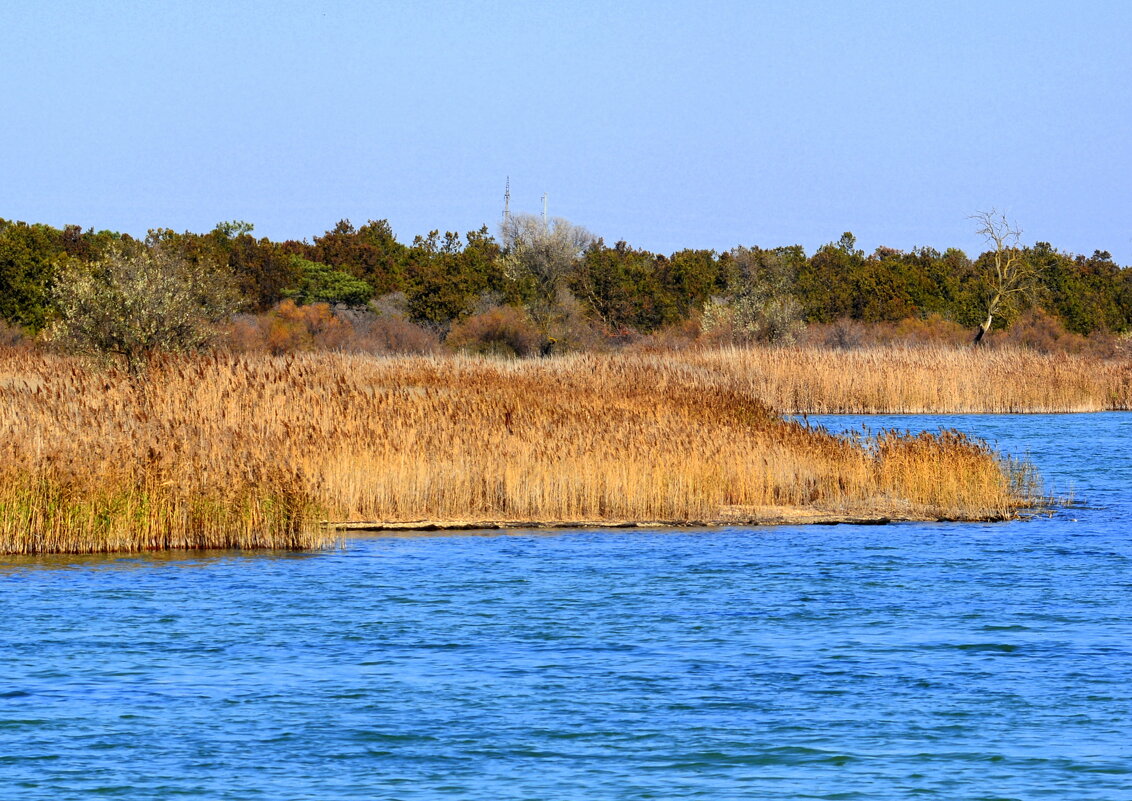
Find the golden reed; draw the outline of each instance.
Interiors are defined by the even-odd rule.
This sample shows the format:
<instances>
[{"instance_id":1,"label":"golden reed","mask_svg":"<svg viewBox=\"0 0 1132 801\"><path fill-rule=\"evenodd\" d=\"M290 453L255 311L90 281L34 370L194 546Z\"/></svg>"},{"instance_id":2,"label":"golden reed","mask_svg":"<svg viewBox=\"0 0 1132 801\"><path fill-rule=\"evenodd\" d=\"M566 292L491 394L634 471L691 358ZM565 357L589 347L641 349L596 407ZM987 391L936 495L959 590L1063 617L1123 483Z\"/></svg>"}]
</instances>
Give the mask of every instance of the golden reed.
<instances>
[{"instance_id":1,"label":"golden reed","mask_svg":"<svg viewBox=\"0 0 1132 801\"><path fill-rule=\"evenodd\" d=\"M688 523L768 519L767 510L817 510L834 515L920 518L991 519L1008 517L1029 500L1026 472L1002 462L984 446L955 434L842 438L778 417L752 389L763 378L744 351L683 355L586 355L517 362L457 357L383 357L327 353L280 357L216 355L163 362L140 384L60 355L0 351L0 553L66 553L194 548L316 548L334 543L337 534L318 521L556 521Z\"/></svg>"},{"instance_id":2,"label":"golden reed","mask_svg":"<svg viewBox=\"0 0 1132 801\"><path fill-rule=\"evenodd\" d=\"M814 414L831 413L1043 413L1124 410L1132 409L1132 359L1107 360L1063 354L1044 354L1022 349L994 349L884 346L854 350L836 350L808 347L770 348L729 348L691 352L682 357L691 363L732 375L743 388L782 412Z\"/></svg>"}]
</instances>

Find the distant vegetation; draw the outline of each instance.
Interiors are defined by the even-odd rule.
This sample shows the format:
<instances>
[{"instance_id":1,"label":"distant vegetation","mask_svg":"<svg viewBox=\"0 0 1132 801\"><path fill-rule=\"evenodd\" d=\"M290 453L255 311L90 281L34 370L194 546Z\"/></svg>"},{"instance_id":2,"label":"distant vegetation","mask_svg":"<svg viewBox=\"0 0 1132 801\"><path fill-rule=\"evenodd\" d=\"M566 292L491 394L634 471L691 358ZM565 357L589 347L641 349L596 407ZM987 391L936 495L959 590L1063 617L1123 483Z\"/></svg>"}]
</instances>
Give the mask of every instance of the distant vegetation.
<instances>
[{"instance_id":1,"label":"distant vegetation","mask_svg":"<svg viewBox=\"0 0 1132 801\"><path fill-rule=\"evenodd\" d=\"M632 347L667 349L691 344L799 343L846 348L878 343L966 343L985 330L984 342L1110 356L1123 352L1132 328L1132 269L1119 267L1105 251L1086 256L1063 252L1046 242L1022 245L1017 229L991 211L972 221L988 239L989 251L971 256L953 248L861 251L849 232L809 255L800 247L738 246L726 252L687 250L658 255L621 242L611 245L569 222L516 215L508 220L497 239L486 227L463 235L436 232L401 244L384 220L356 227L345 220L311 241L275 242L254 236L248 223L224 223L203 235L154 228L142 242L114 233L0 220L0 341L51 338L74 349L99 349L136 364L138 351L104 344L122 337L102 324L101 346L75 325L82 294L120 300L104 307L127 328L154 312L155 296L137 301L115 295L106 267L115 259L158 266L195 283L201 329L184 336L157 336L145 353L192 348L219 338L235 350L263 349L276 353L320 348L390 352L425 352L443 348L519 356ZM198 290L209 285L232 289L207 298Z\"/></svg>"}]
</instances>

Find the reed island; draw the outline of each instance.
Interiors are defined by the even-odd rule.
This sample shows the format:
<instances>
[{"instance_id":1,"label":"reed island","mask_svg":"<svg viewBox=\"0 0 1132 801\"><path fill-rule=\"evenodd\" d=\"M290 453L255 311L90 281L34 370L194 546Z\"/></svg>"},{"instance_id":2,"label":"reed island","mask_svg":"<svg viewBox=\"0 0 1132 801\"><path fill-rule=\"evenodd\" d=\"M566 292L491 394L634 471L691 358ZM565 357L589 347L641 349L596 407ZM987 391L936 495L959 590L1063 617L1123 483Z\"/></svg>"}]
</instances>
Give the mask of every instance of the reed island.
<instances>
[{"instance_id":1,"label":"reed island","mask_svg":"<svg viewBox=\"0 0 1132 801\"><path fill-rule=\"evenodd\" d=\"M691 354L591 354L524 360L458 356L380 356L323 352L283 356L221 354L162 359L140 380L125 371L98 369L72 356L11 349L0 354L0 547L3 553L66 553L198 548L320 548L336 542L342 525L395 528L650 524L692 525L931 519L990 520L1009 518L1032 499L1029 473L959 434L882 434L845 438L780 415L760 398L766 373L751 363L761 357L798 364L788 352L734 350Z\"/></svg>"}]
</instances>

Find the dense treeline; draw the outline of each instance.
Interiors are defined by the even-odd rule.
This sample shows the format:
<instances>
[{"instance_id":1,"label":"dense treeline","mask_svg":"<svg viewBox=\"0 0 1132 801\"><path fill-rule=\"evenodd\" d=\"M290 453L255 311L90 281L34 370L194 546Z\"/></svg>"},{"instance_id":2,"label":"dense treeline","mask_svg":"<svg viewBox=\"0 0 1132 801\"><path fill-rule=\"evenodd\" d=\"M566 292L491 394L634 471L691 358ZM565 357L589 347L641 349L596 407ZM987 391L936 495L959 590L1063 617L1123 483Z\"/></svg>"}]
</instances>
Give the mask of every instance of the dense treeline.
<instances>
[{"instance_id":1,"label":"dense treeline","mask_svg":"<svg viewBox=\"0 0 1132 801\"><path fill-rule=\"evenodd\" d=\"M849 233L809 255L800 247L737 247L730 251L684 250L667 255L634 248L622 241L611 245L566 222L518 216L508 221L498 239L486 227L463 235L434 232L407 245L398 241L386 220L356 227L346 220L311 241L275 241L255 237L248 223L223 223L204 235L154 228L142 243L118 233L0 220L0 320L31 334L45 330L59 314L57 285L116 247L161 249L235 284L245 313L253 315L323 303L397 318L454 341L494 341L515 352L539 348L539 340L584 348L600 337L606 341L692 326L726 341L790 341L808 324L884 324L930 320L974 330L987 315L987 295L993 291L993 251L971 258L959 249L902 251L884 247L866 255ZM1079 256L1040 242L1016 248L1028 275L1026 290L996 315L995 328L1007 328L1023 314L1038 314L1073 335L1122 334L1132 330L1132 269L1119 267L1105 251Z\"/></svg>"}]
</instances>

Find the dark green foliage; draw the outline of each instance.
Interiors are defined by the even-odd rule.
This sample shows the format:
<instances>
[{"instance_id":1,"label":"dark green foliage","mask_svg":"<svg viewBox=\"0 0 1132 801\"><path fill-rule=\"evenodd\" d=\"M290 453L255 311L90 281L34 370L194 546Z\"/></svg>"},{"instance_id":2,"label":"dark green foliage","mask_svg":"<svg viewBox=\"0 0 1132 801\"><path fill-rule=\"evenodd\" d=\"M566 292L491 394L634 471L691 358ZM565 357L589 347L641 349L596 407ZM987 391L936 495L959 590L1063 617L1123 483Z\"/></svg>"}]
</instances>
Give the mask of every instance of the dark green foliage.
<instances>
[{"instance_id":1,"label":"dark green foliage","mask_svg":"<svg viewBox=\"0 0 1132 801\"><path fill-rule=\"evenodd\" d=\"M250 310L259 312L266 311L285 297L285 291L296 286L301 279L293 254L280 245L265 238L258 240L251 235L253 225L240 221L220 222L209 235L200 238L202 247L217 261L227 264Z\"/></svg>"},{"instance_id":2,"label":"dark green foliage","mask_svg":"<svg viewBox=\"0 0 1132 801\"><path fill-rule=\"evenodd\" d=\"M471 313L481 296L490 292L500 292L503 286L502 272L499 263L499 246L484 227L468 234L463 246L457 233L446 232L442 241L438 231L432 231L428 237L417 237L406 258L405 287L409 313L412 320L440 331Z\"/></svg>"},{"instance_id":3,"label":"dark green foliage","mask_svg":"<svg viewBox=\"0 0 1132 801\"><path fill-rule=\"evenodd\" d=\"M342 304L349 306L363 306L373 297L373 289L369 284L344 271L326 264L310 261L298 256L291 256L292 268L297 277L296 285L283 291L283 296L292 299L300 305L315 303Z\"/></svg>"},{"instance_id":4,"label":"dark green foliage","mask_svg":"<svg viewBox=\"0 0 1132 801\"><path fill-rule=\"evenodd\" d=\"M371 221L357 230L348 220L342 220L331 230L316 238L306 254L300 254L311 260L331 265L345 270L367 282L378 296L403 289L402 267L408 248L397 242L387 221Z\"/></svg>"},{"instance_id":5,"label":"dark green foliage","mask_svg":"<svg viewBox=\"0 0 1132 801\"><path fill-rule=\"evenodd\" d=\"M1094 331L1125 331L1129 324L1129 307L1123 304L1120 290L1122 270L1112 261L1109 252L1097 251L1089 258L1061 253L1053 249L1049 243L1040 242L1026 252L1027 257L1035 266L1040 282L1040 300L1043 306L1063 323L1068 331L1079 334L1087 334Z\"/></svg>"},{"instance_id":6,"label":"dark green foliage","mask_svg":"<svg viewBox=\"0 0 1132 801\"><path fill-rule=\"evenodd\" d=\"M611 336L634 335L699 318L706 308L737 331L758 329L762 338L771 318L789 323L796 309L807 323L833 323L843 319L879 324L937 316L972 329L986 321L988 298L993 297L993 249L973 259L956 249L917 248L907 252L883 247L866 256L849 232L808 256L800 246L774 248L742 247L720 254L706 250L682 250L665 257L621 242L611 247L563 220L545 226L539 218L515 216L501 246L484 228L464 235L434 231L406 246L397 241L387 221L372 221L357 229L346 219L311 242L256 239L251 224L238 221L222 222L206 235L153 228L144 240L193 264L226 266L239 291L244 309L263 313L288 296L303 304L319 301L360 305L377 296L402 292L410 319L439 333L498 302L525 308L545 335L568 306L578 320ZM1107 252L1097 251L1087 257L1059 251L1046 242L1020 249L1033 285L1009 298L994 315L993 327L1006 328L1022 315L1041 310L1074 335L1132 330L1132 269L1119 267ZM133 241L123 234L0 220L0 321L35 333L56 316L51 293L61 271L101 260L115 243Z\"/></svg>"},{"instance_id":7,"label":"dark green foliage","mask_svg":"<svg viewBox=\"0 0 1132 801\"><path fill-rule=\"evenodd\" d=\"M673 314L678 319L684 319L701 310L710 297L727 289L731 278L726 262L719 259L714 251L686 249L675 253L669 257L657 256L657 266L661 282L669 296Z\"/></svg>"},{"instance_id":8,"label":"dark green foliage","mask_svg":"<svg viewBox=\"0 0 1132 801\"><path fill-rule=\"evenodd\" d=\"M647 251L633 249L622 240L609 249L600 238L587 249L574 274L569 279L568 286L580 300L587 305L603 326L611 333L631 328L647 333L678 318L677 303L663 280L664 276L658 266L658 257Z\"/></svg>"},{"instance_id":9,"label":"dark green foliage","mask_svg":"<svg viewBox=\"0 0 1132 801\"><path fill-rule=\"evenodd\" d=\"M855 296L855 290L865 266L864 254L855 248L855 240L847 232L838 244L828 244L819 248L815 255L801 266L797 275L795 292L803 306L806 321L826 323L845 318L859 319L855 313L859 313L861 300Z\"/></svg>"},{"instance_id":10,"label":"dark green foliage","mask_svg":"<svg viewBox=\"0 0 1132 801\"><path fill-rule=\"evenodd\" d=\"M63 232L49 226L0 220L0 318L11 324L37 330L43 327L46 322L51 303L50 292L55 272L60 262L66 255Z\"/></svg>"}]
</instances>

